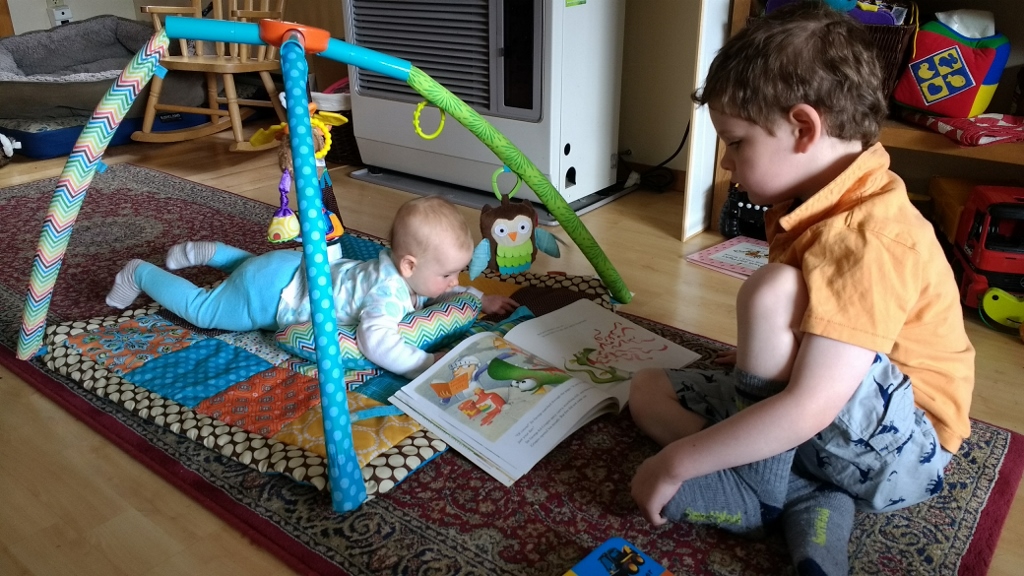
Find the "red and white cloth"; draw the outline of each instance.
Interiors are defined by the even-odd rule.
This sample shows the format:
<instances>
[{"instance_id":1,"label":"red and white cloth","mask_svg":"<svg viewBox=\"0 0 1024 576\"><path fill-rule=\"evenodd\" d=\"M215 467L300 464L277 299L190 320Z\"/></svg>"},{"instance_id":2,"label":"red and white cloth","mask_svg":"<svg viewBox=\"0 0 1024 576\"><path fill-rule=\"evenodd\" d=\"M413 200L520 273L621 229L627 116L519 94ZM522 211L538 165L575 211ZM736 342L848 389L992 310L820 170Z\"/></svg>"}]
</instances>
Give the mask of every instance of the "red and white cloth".
<instances>
[{"instance_id":1,"label":"red and white cloth","mask_svg":"<svg viewBox=\"0 0 1024 576\"><path fill-rule=\"evenodd\" d=\"M923 113L911 111L903 111L902 115L905 120L928 128L945 136L962 145L969 146L981 146L1000 143L1024 142L1024 116L1014 116L1006 114L989 113L967 118L955 118L931 116Z\"/></svg>"}]
</instances>

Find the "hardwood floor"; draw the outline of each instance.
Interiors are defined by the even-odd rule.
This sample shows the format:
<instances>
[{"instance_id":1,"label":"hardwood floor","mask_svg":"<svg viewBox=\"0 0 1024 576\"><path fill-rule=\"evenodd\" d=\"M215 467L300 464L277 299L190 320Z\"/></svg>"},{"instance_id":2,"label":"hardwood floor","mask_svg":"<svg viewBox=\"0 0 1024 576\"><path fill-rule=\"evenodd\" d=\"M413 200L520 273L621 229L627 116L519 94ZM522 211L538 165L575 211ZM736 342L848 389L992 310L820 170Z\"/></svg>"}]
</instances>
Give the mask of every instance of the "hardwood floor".
<instances>
[{"instance_id":1,"label":"hardwood floor","mask_svg":"<svg viewBox=\"0 0 1024 576\"><path fill-rule=\"evenodd\" d=\"M174 575L182 573L250 576L292 573L285 565L264 551L6 370L0 367L0 561L0 575ZM682 194L637 191L582 217L636 296L623 310L725 342L735 344L734 299L741 281L686 263L685 256L722 240L709 232L682 244L678 237L682 213ZM278 172L275 153L229 153L230 135L220 134L197 141L169 145L131 144L108 150L105 163L132 162L276 205ZM968 313L968 333L978 351L972 416L1024 434L1024 411L1021 399L1024 380L1024 346L1016 337L993 332ZM395 208L411 195L346 178L347 167L332 168L336 194L347 226L376 235L385 235ZM1019 574L1024 560L1024 497L1017 494L989 573L995 575ZM0 171L0 188L60 174L65 158L32 162L20 157ZM562 259L538 258L535 271L559 270L572 274L594 274L584 257L570 247ZM464 208L466 219L475 223L479 212Z\"/></svg>"}]
</instances>

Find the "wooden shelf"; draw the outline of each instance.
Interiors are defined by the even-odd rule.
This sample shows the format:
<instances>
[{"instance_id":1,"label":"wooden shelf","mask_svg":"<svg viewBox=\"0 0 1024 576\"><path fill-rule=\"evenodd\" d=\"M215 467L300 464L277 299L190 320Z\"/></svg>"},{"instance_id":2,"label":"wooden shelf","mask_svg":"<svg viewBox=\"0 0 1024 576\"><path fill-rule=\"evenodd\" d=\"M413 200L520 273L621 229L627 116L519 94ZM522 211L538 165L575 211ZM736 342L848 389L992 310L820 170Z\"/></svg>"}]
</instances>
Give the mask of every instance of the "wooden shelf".
<instances>
[{"instance_id":1,"label":"wooden shelf","mask_svg":"<svg viewBox=\"0 0 1024 576\"><path fill-rule=\"evenodd\" d=\"M1024 143L1008 143L983 146L961 146L945 136L927 129L887 119L883 126L880 137L881 142L888 148L895 148L912 150L1020 165L1024 165Z\"/></svg>"}]
</instances>

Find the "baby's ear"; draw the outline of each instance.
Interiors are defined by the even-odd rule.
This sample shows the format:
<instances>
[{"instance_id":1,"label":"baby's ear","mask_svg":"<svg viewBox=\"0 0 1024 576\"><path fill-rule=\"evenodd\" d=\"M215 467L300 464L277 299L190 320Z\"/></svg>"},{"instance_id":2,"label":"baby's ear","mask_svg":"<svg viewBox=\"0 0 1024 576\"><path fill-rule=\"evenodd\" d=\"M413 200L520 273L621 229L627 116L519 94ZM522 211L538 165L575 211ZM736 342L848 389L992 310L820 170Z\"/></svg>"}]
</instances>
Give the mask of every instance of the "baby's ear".
<instances>
[{"instance_id":1,"label":"baby's ear","mask_svg":"<svg viewBox=\"0 0 1024 576\"><path fill-rule=\"evenodd\" d=\"M399 272L402 277L407 279L412 275L417 265L417 262L415 257L411 255L405 255L400 258L398 264L397 262Z\"/></svg>"},{"instance_id":2,"label":"baby's ear","mask_svg":"<svg viewBox=\"0 0 1024 576\"><path fill-rule=\"evenodd\" d=\"M790 125L790 129L794 131L796 151L800 153L806 153L823 135L823 121L821 116L815 108L807 104L797 104L790 109L787 119Z\"/></svg>"}]
</instances>

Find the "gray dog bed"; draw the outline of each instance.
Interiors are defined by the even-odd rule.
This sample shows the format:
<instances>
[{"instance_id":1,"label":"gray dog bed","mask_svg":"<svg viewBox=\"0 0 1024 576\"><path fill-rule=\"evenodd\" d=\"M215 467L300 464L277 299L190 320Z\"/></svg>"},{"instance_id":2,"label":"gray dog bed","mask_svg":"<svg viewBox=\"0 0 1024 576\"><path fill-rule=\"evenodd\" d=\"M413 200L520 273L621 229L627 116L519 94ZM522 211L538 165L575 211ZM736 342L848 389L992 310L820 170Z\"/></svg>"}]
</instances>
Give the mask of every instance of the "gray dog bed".
<instances>
[{"instance_id":1,"label":"gray dog bed","mask_svg":"<svg viewBox=\"0 0 1024 576\"><path fill-rule=\"evenodd\" d=\"M113 16L99 16L53 28L0 39L0 118L31 119L90 116L111 85L139 50L143 48L154 33L152 27L140 22ZM162 88L162 101L187 106L196 106L204 101L201 75L169 74ZM137 99L126 117L134 117L143 115L148 91L148 86Z\"/></svg>"}]
</instances>

